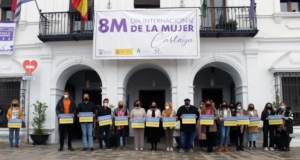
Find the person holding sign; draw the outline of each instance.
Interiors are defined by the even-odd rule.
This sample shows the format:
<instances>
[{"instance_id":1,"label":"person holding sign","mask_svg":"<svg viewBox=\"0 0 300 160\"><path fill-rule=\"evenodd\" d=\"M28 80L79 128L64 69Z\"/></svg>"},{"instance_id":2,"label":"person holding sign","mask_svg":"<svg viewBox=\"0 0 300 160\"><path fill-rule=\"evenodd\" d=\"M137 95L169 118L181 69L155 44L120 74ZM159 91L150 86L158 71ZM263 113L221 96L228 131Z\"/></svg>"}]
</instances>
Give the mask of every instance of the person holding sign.
<instances>
[{"instance_id":1,"label":"person holding sign","mask_svg":"<svg viewBox=\"0 0 300 160\"><path fill-rule=\"evenodd\" d=\"M226 101L223 101L218 111L218 116L220 121L219 121L221 137L220 135L220 141L219 145L218 152L221 152L222 150L222 146L224 146L224 151L228 152L228 139L230 130L230 126L224 126L224 117L231 117L231 111Z\"/></svg>"},{"instance_id":2,"label":"person holding sign","mask_svg":"<svg viewBox=\"0 0 300 160\"><path fill-rule=\"evenodd\" d=\"M17 99L13 99L11 105L7 112L6 117L8 120L11 119L20 119L24 118L22 116L22 111L19 105L19 103ZM15 134L15 147L18 148L19 148L19 144L18 146L19 140L19 134L20 128L9 128L9 137L10 147L14 147L13 142L14 132Z\"/></svg>"},{"instance_id":3,"label":"person holding sign","mask_svg":"<svg viewBox=\"0 0 300 160\"><path fill-rule=\"evenodd\" d=\"M86 120L82 122L81 119L79 120L81 127L82 133L83 149L81 150L86 151L87 147L87 138L89 142L90 151L94 151L93 146L93 138L92 134L93 128L93 119L95 116L95 112L94 103L89 101L89 94L87 93L86 92L83 96L83 102L78 104L77 113L77 117L81 118L85 118ZM90 113L85 117L81 117L82 113Z\"/></svg>"},{"instance_id":4,"label":"person holding sign","mask_svg":"<svg viewBox=\"0 0 300 160\"><path fill-rule=\"evenodd\" d=\"M213 145L215 138L215 137L217 130L217 126L215 120L219 119L218 118L218 114L217 111L215 107L212 107L212 103L214 103L210 100L206 100L205 103L206 104L202 107L201 114L202 115L213 115L214 117L214 121L213 125L202 125L202 130L201 128L202 133L206 133L207 147L207 153L209 153L213 152Z\"/></svg>"},{"instance_id":5,"label":"person holding sign","mask_svg":"<svg viewBox=\"0 0 300 160\"><path fill-rule=\"evenodd\" d=\"M140 149L142 151L143 151L144 143L144 128L133 128L134 136L134 141L135 151L138 151ZM131 119L134 118L143 118L141 119L145 120L146 114L146 112L144 108L142 108L142 102L139 100L135 100L134 104L134 109L131 110L131 114L130 115Z\"/></svg>"},{"instance_id":6,"label":"person holding sign","mask_svg":"<svg viewBox=\"0 0 300 160\"><path fill-rule=\"evenodd\" d=\"M148 126L147 129L147 142L150 143L151 143L151 151L157 151L157 143L160 142L160 132L159 121L158 123L158 127L153 127ZM156 102L153 101L151 104L150 108L147 112L146 117L149 118L161 118L161 112L157 107Z\"/></svg>"},{"instance_id":7,"label":"person holding sign","mask_svg":"<svg viewBox=\"0 0 300 160\"><path fill-rule=\"evenodd\" d=\"M249 144L248 148L251 149L256 149L256 136L258 132L258 126L248 126L247 130L248 134L248 138ZM246 112L246 115L248 115L250 119L254 117L257 117L258 119L258 113L256 109L255 111L254 104L250 103L248 106L248 108ZM253 145L252 147L252 143L253 141Z\"/></svg>"},{"instance_id":8,"label":"person holding sign","mask_svg":"<svg viewBox=\"0 0 300 160\"><path fill-rule=\"evenodd\" d=\"M280 103L280 108L278 111L277 115L282 115L282 124L278 125L277 130L280 134L281 135L280 142L278 146L279 146L279 151L290 151L289 146L290 141L289 138L289 134L292 134L293 132L293 127L292 123L293 119L293 114L290 107L286 107L286 104L283 102Z\"/></svg>"},{"instance_id":9,"label":"person holding sign","mask_svg":"<svg viewBox=\"0 0 300 160\"><path fill-rule=\"evenodd\" d=\"M193 152L193 143L195 138L196 132L196 119L197 121L199 117L199 113L198 110L195 106L191 105L190 104L190 99L186 98L184 101L184 105L179 108L177 112L176 118L179 120L180 120L180 148L179 152L184 152L185 148L186 150L186 145L187 143L187 148L189 152Z\"/></svg>"},{"instance_id":10,"label":"person holding sign","mask_svg":"<svg viewBox=\"0 0 300 160\"><path fill-rule=\"evenodd\" d=\"M269 146L270 150L274 150L274 126L270 125L269 124L269 115L275 115L275 112L273 108L271 103L266 103L264 109L261 114L261 119L263 122L263 144L264 150L269 150L268 148ZM269 139L269 144L268 142Z\"/></svg>"},{"instance_id":11,"label":"person holding sign","mask_svg":"<svg viewBox=\"0 0 300 160\"><path fill-rule=\"evenodd\" d=\"M103 145L102 141L103 141L104 132L105 132L106 138L105 137L104 141L106 145L106 149L107 151L111 151L110 142L110 125L106 125L98 127L100 128L99 145L99 150L102 151ZM111 115L111 110L108 106L109 101L106 97L103 101L103 105L104 104L102 107L98 108L97 117L109 115ZM97 119L97 122L100 123L99 119Z\"/></svg>"},{"instance_id":12,"label":"person holding sign","mask_svg":"<svg viewBox=\"0 0 300 160\"><path fill-rule=\"evenodd\" d=\"M239 151L244 151L243 146L243 141L245 126L243 125L237 125L237 129L236 144L236 150ZM245 114L245 112L243 108L242 109L242 104L241 102L237 102L236 105L237 110L236 113L237 118L239 116L244 116Z\"/></svg>"},{"instance_id":13,"label":"person holding sign","mask_svg":"<svg viewBox=\"0 0 300 160\"><path fill-rule=\"evenodd\" d=\"M123 149L126 150L126 137L130 136L129 135L128 119L130 118L130 114L128 109L125 106L123 102L124 101L119 101L118 104L118 108L115 109L113 115L114 115L113 117L115 120L115 130L117 141L117 150L121 149L120 148L120 139L122 136ZM127 125L122 126L121 124L120 126L116 124L116 117L127 117Z\"/></svg>"},{"instance_id":14,"label":"person holding sign","mask_svg":"<svg viewBox=\"0 0 300 160\"><path fill-rule=\"evenodd\" d=\"M169 151L173 152L173 135L176 124L176 123L175 121L175 126L171 127L164 127L166 139L166 151L169 152ZM168 118L172 117L175 118L176 116L176 112L177 111L173 110L172 103L170 102L166 102L165 104L165 108L162 113L162 117L164 118Z\"/></svg>"},{"instance_id":15,"label":"person holding sign","mask_svg":"<svg viewBox=\"0 0 300 160\"><path fill-rule=\"evenodd\" d=\"M71 114L73 119L76 112L76 106L75 102L69 94L69 92L65 90L64 93L64 94L60 100L58 102L56 106L56 113L59 120L61 115L62 114ZM60 142L60 147L58 150L58 151L62 151L63 150L64 142L64 138L65 130L67 130L68 134L68 150L73 151L75 150L72 147L72 139L73 123L71 124L59 124Z\"/></svg>"}]
</instances>

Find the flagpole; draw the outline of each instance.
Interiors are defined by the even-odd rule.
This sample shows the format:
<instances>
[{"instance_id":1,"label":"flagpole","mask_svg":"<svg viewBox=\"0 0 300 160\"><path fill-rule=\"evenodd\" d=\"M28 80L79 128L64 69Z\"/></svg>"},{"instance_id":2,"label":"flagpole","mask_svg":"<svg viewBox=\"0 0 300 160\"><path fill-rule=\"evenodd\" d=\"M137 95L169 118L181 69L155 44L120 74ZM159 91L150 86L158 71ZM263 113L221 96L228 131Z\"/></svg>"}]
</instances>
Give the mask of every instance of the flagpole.
<instances>
[{"instance_id":1,"label":"flagpole","mask_svg":"<svg viewBox=\"0 0 300 160\"><path fill-rule=\"evenodd\" d=\"M35 0L36 6L39 12L40 14L41 12L41 8L40 10L37 2L36 0Z\"/></svg>"}]
</instances>

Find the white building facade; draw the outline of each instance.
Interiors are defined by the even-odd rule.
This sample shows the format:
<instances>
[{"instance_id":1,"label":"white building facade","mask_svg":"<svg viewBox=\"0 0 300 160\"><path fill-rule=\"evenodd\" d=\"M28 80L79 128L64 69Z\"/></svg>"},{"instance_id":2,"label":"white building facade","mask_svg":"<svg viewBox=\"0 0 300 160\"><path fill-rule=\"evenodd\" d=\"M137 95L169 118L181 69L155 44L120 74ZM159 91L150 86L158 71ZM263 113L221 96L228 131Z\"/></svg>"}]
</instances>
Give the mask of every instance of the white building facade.
<instances>
[{"instance_id":1,"label":"white building facade","mask_svg":"<svg viewBox=\"0 0 300 160\"><path fill-rule=\"evenodd\" d=\"M31 112L34 106L30 105L38 100L49 104L45 129L51 135L48 140L49 143L57 143L59 138L58 129L58 120L55 114L56 103L61 97L65 89L69 90L78 105L82 100L81 95L85 92L90 93L91 99L100 104L104 98L109 98L111 104L116 106L119 101L124 101L132 110L134 100L141 99L147 106L154 99L162 108L166 101L171 101L175 109L182 105L185 98L190 98L192 104L198 106L200 101L207 99L213 99L217 104L224 100L230 103L239 101L243 103L243 108L247 109L249 103L253 103L260 114L266 103L275 101L276 94L280 95L280 100L291 106L295 113L295 123L299 124L298 114L300 113L300 18L299 8L289 3L285 4L279 0L271 0L257 1L255 16L253 20L249 20L248 13L250 4L249 0L208 0L207 18L202 18L200 33L200 58L196 59L107 60L94 60L92 55L93 45L93 21L83 22L78 18L78 14L72 7L69 0L37 0L41 13L36 8L35 3L27 3L22 5L21 19L16 28L13 55L0 55L0 85L3 95L8 90L21 90L10 94L15 95L23 94L17 99L24 100L24 113L27 113L28 103ZM128 0L110 0L112 9L122 10L140 8L157 8L178 7L183 6L179 0L142 1ZM22 76L26 73L22 66L23 60L37 60L39 67L32 73L37 78L30 82L30 93L28 92L29 82L22 80ZM231 33L225 32L215 26L220 22L219 6L225 20L234 19L238 22L237 29ZM96 10L107 9L109 0L95 1L89 1L90 18ZM294 128L293 140L290 146L299 146L300 128L297 124ZM184 0L184 7L200 7L203 0ZM8 142L8 128L0 128L0 139ZM3 108L7 108L12 99L2 96L0 103ZM66 25L68 29L57 32L54 23ZM26 127L20 131L22 141L26 141ZM262 143L262 131L258 135L258 142ZM74 15L66 22L62 22L64 17ZM26 124L30 133L33 131L31 124ZM2 5L2 17L7 13ZM292 9L297 12L286 12ZM13 84L18 86L9 88Z\"/></svg>"}]
</instances>

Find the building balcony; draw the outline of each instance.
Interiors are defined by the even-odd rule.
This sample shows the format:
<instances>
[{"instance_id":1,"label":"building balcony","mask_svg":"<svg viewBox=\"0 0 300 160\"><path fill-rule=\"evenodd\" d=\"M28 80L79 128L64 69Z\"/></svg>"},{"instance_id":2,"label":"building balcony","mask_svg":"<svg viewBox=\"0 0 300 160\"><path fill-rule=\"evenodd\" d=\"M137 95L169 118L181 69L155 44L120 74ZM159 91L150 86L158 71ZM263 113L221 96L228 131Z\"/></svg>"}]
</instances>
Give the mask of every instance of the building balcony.
<instances>
[{"instance_id":1,"label":"building balcony","mask_svg":"<svg viewBox=\"0 0 300 160\"><path fill-rule=\"evenodd\" d=\"M257 24L257 19L255 9L254 11L253 18L250 19L249 12L251 7L247 6L242 6L244 7L207 7L206 13L206 17L202 15L201 20L200 37L253 37L258 33Z\"/></svg>"},{"instance_id":2,"label":"building balcony","mask_svg":"<svg viewBox=\"0 0 300 160\"><path fill-rule=\"evenodd\" d=\"M69 41L76 40L74 41L83 40L92 40L93 38L93 13L92 11L88 11L88 21L83 21L80 16L79 12L75 11L73 12L59 12L41 13L40 17L39 28L39 33L38 37L41 41L45 42L54 41Z\"/></svg>"},{"instance_id":3,"label":"building balcony","mask_svg":"<svg viewBox=\"0 0 300 160\"><path fill-rule=\"evenodd\" d=\"M256 13L254 11L254 16L250 20L249 13L250 7L208 7L206 11L206 16L201 15L201 20L200 37L254 37L258 33ZM72 12L70 11L68 12L59 12L41 13L40 17L39 28L39 33L38 37L41 41L46 42L53 41L92 40L93 38L93 11L88 11L89 20L85 22L81 18L77 11Z\"/></svg>"}]
</instances>

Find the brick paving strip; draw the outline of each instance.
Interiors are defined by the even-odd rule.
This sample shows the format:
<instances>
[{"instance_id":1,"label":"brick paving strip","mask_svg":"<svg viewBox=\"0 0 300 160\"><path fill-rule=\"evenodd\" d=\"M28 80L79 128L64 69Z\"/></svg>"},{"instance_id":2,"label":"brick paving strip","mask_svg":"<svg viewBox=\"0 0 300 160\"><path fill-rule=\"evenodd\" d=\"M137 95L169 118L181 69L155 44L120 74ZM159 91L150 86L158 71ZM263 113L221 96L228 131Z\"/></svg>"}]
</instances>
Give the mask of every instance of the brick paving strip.
<instances>
[{"instance_id":1,"label":"brick paving strip","mask_svg":"<svg viewBox=\"0 0 300 160\"><path fill-rule=\"evenodd\" d=\"M161 143L158 147L159 150L156 152L151 152L149 148L149 144L145 143L146 147L144 151L134 151L133 145L129 143L126 151L122 150L116 150L116 148L112 148L112 151L105 151L107 150L99 151L98 148L98 143L94 142L95 152L87 151L81 151L82 147L82 142L77 140L73 144L74 152L68 151L66 145L63 152L57 152L58 144L39 145L35 145L23 143L20 143L20 148L10 148L9 143L7 142L0 142L0 159L3 160L62 160L70 159L77 160L94 160L99 159L104 160L108 159L123 160L127 159L134 160L145 160L149 159L164 160L192 160L196 159L201 160L227 160L240 160L247 159L260 160L258 159L266 160L270 159L274 160L299 160L300 152L300 147L296 147L292 148L290 152L269 151L264 151L263 148L259 148L256 150L247 150L246 148L244 152L237 152L234 147L230 147L230 152L226 153L226 152L217 153L215 148L214 152L209 154L204 151L206 150L198 147L195 148L193 153L178 153L178 149L173 152L165 152L164 148L164 144Z\"/></svg>"}]
</instances>

